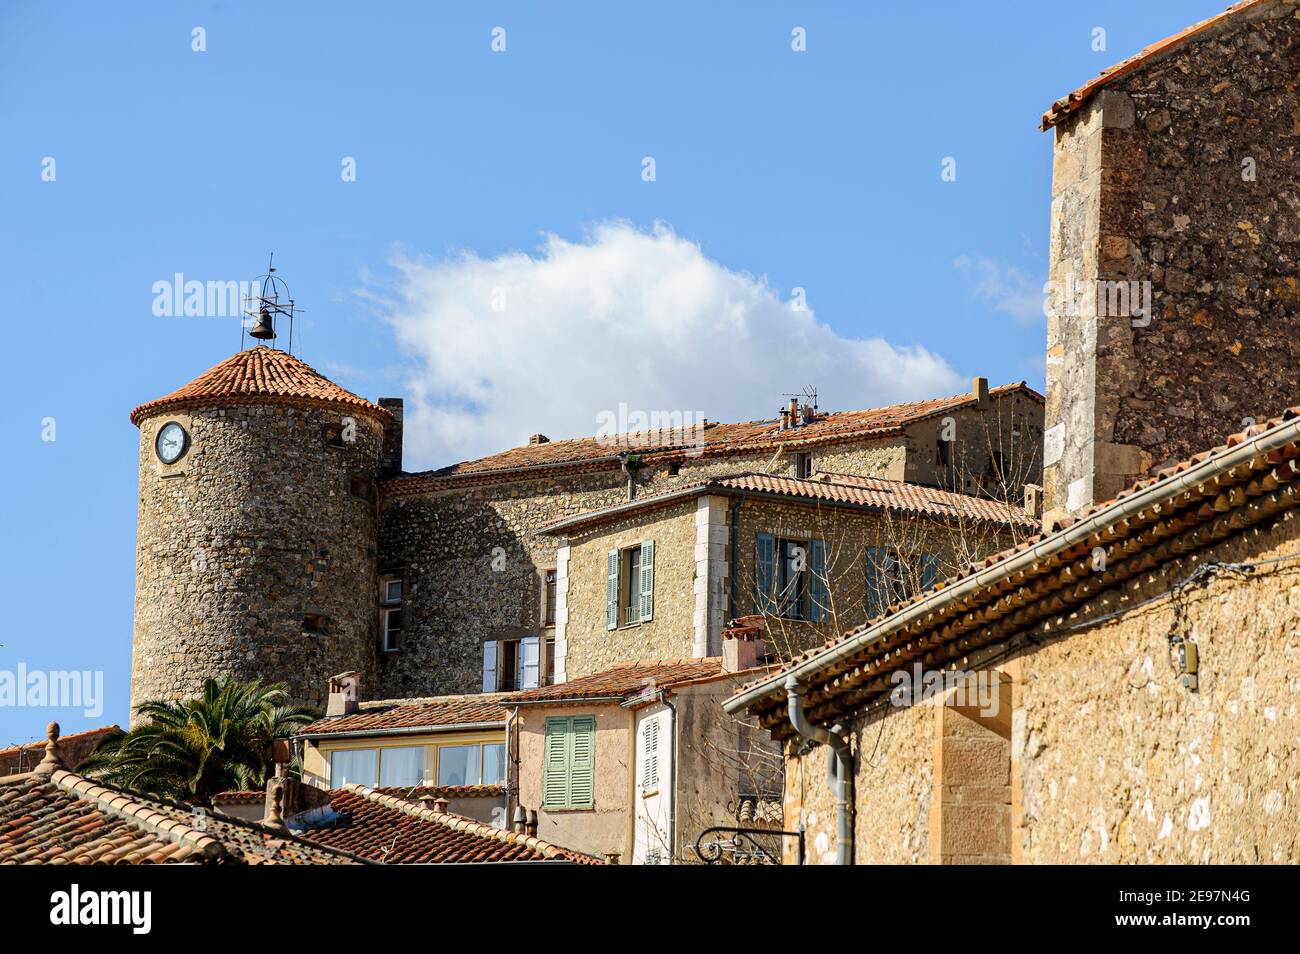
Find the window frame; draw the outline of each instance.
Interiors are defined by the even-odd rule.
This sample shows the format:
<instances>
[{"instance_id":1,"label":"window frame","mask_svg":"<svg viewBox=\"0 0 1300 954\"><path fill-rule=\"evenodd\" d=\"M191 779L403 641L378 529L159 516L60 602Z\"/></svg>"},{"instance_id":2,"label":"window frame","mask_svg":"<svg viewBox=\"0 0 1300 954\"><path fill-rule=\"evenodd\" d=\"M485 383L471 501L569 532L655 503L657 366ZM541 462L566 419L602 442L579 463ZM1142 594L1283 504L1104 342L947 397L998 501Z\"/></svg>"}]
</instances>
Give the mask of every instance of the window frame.
<instances>
[{"instance_id":1,"label":"window frame","mask_svg":"<svg viewBox=\"0 0 1300 954\"><path fill-rule=\"evenodd\" d=\"M404 631L405 573L387 573L379 575L379 623L381 651L386 654L402 652L402 635ZM392 597L390 589L395 583L399 588L399 593L396 599ZM397 627L390 627L390 621L396 615L398 622Z\"/></svg>"},{"instance_id":2,"label":"window frame","mask_svg":"<svg viewBox=\"0 0 1300 954\"><path fill-rule=\"evenodd\" d=\"M548 811L590 811L595 809L596 752L597 724L595 715L546 716L543 727L543 740L542 763L543 768L541 808ZM549 743L553 732L564 731L565 753L563 772L563 787L566 793L563 801L548 800L548 794L552 786L553 761ZM588 737L589 765L582 766L574 765L577 761L576 742L579 724ZM584 799L576 799L574 795L575 768L587 773L586 778L588 797Z\"/></svg>"}]
</instances>

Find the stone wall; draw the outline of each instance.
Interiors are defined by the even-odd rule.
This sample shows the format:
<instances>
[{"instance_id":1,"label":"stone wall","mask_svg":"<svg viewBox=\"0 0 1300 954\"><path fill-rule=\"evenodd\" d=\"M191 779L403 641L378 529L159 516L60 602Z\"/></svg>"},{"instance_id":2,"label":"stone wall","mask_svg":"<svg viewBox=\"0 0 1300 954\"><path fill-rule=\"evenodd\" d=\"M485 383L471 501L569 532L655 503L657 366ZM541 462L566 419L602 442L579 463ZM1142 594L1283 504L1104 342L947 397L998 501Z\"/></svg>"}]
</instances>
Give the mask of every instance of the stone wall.
<instances>
[{"instance_id":1,"label":"stone wall","mask_svg":"<svg viewBox=\"0 0 1300 954\"><path fill-rule=\"evenodd\" d=\"M296 702L322 705L329 675L348 669L373 670L377 635L376 532L375 480L382 438L382 425L370 416L336 410L269 404L153 415L141 422L135 625L131 705L194 694L208 674L229 674L237 678L287 682ZM172 466L160 464L153 449L157 428L175 419L190 433L190 449ZM332 442L327 425L337 433L344 415L355 419L355 442Z\"/></svg>"},{"instance_id":2,"label":"stone wall","mask_svg":"<svg viewBox=\"0 0 1300 954\"><path fill-rule=\"evenodd\" d=\"M894 513L880 513L748 499L739 501L737 544L733 587L728 585L728 595L734 592L735 602L727 613L731 618L756 612L754 590L757 555L756 537L760 532L794 540L822 539L828 542L829 619L821 623L772 617L768 621L769 648L787 657L818 645L867 621L866 594L866 551L868 547L893 549L907 556L904 580L913 593L921 590L920 553L937 554L941 561L941 577L955 574L961 561L993 554L1013 542L1009 531L989 526L956 526Z\"/></svg>"},{"instance_id":3,"label":"stone wall","mask_svg":"<svg viewBox=\"0 0 1300 954\"><path fill-rule=\"evenodd\" d=\"M538 837L553 844L597 856L610 852L617 853L622 864L630 864L632 857L632 822L628 802L632 791L633 738L633 713L615 704L606 703L583 706L521 706L519 718L512 730L517 732L517 761L510 770L518 773L517 789L519 802L524 808L537 810L539 820ZM591 809L548 809L543 806L545 720L549 717L575 716L593 715L596 720L596 739L594 761L594 803Z\"/></svg>"},{"instance_id":4,"label":"stone wall","mask_svg":"<svg viewBox=\"0 0 1300 954\"><path fill-rule=\"evenodd\" d=\"M1119 285L1104 291L1100 309L1094 293L1072 315L1055 306L1048 327L1046 496L1049 512L1061 514L1110 498L1140 474L1214 445L1248 418L1265 419L1300 401L1300 366L1294 353L1300 284L1300 190L1296 189L1300 67L1300 21L1294 0L1277 0L1232 17L1113 82L1056 128L1049 277L1059 294L1069 281L1148 282L1152 308L1148 319L1118 297Z\"/></svg>"},{"instance_id":5,"label":"stone wall","mask_svg":"<svg viewBox=\"0 0 1300 954\"><path fill-rule=\"evenodd\" d=\"M602 671L622 662L652 659L690 658L694 647L696 509L694 497L663 509L640 513L571 536L568 575L565 670L568 680ZM652 620L608 630L606 621L607 553L647 541L654 542L654 603Z\"/></svg>"},{"instance_id":6,"label":"stone wall","mask_svg":"<svg viewBox=\"0 0 1300 954\"><path fill-rule=\"evenodd\" d=\"M1010 744L1001 748L985 733L982 770L946 758L941 743L954 714L933 703L904 708L882 705L856 719L856 856L858 863L966 860L937 841L946 820L952 832L962 820L948 811L953 786L980 784L993 788L1010 776L1010 854L1014 861L1032 863L1200 863L1245 864L1292 862L1300 855L1300 833L1292 822L1300 808L1300 702L1300 638L1296 631L1300 614L1300 517L1292 511L1267 528L1258 528L1101 595L1064 621L1072 625L1096 618L1099 624L1051 639L998 665L1011 684ZM787 745L786 825L807 824L811 863L826 863L834 858L834 802L825 781L825 748L806 753ZM1209 562L1266 564L1246 573L1227 573L1185 592L1177 621L1172 602L1159 598L1199 566ZM1198 645L1200 666L1198 691L1185 689L1170 660L1170 631L1189 635ZM972 840L988 846L988 824Z\"/></svg>"}]
</instances>

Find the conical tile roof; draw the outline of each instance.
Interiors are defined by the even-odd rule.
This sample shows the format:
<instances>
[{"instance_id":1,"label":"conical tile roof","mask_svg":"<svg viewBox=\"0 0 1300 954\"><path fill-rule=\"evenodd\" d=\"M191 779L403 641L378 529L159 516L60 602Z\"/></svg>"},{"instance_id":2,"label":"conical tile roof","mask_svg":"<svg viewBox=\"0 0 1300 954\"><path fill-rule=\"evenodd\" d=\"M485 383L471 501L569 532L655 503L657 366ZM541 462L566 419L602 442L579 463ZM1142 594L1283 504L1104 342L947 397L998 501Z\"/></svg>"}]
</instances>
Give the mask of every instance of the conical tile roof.
<instances>
[{"instance_id":1,"label":"conical tile roof","mask_svg":"<svg viewBox=\"0 0 1300 954\"><path fill-rule=\"evenodd\" d=\"M368 412L387 422L391 417L387 410L336 385L302 361L283 351L260 345L235 354L172 393L139 406L131 413L131 420L138 426L143 419L161 411L255 403L304 403L314 405L338 405L360 412Z\"/></svg>"}]
</instances>

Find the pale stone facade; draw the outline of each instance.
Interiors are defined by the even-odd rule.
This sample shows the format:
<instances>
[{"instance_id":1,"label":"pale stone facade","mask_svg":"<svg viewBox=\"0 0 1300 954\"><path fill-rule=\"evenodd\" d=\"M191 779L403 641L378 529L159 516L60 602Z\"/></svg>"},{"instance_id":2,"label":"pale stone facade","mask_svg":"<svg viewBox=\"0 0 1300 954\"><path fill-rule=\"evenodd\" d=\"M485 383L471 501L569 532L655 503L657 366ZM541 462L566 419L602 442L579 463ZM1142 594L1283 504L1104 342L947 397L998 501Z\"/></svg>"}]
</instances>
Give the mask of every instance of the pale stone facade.
<instances>
[{"instance_id":1,"label":"pale stone facade","mask_svg":"<svg viewBox=\"0 0 1300 954\"><path fill-rule=\"evenodd\" d=\"M1294 823L1300 792L1300 710L1296 698L1300 603L1285 568L1221 577L1188 594L1178 625L1169 601L1123 611L1165 591L1198 564L1255 562L1300 556L1300 519L1293 510L1271 528L1248 532L1193 559L1174 563L1079 608L1074 621L1121 615L1044 644L998 666L1012 690L1009 727L972 728L969 718L934 701L911 707L884 706L853 721L853 734L860 761L856 775L855 852L857 863L917 863L983 860L1037 863L1281 863L1300 859L1300 831ZM827 783L823 747L787 760L786 828L807 824L810 864L834 861L834 802ZM1199 689L1189 692L1169 662L1168 635L1177 626L1195 634L1200 656ZM942 744L956 733L970 742L969 759ZM965 801L949 797L957 786L969 786Z\"/></svg>"}]
</instances>

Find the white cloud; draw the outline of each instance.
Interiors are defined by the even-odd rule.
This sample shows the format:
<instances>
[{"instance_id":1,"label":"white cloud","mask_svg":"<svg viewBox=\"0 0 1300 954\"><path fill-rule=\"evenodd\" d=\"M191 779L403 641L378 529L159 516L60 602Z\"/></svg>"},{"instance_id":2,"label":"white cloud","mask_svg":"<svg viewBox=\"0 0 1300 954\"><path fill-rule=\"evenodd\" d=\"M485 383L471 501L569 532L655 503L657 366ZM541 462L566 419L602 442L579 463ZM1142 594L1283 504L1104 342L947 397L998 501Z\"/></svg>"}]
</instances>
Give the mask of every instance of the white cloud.
<instances>
[{"instance_id":1,"label":"white cloud","mask_svg":"<svg viewBox=\"0 0 1300 954\"><path fill-rule=\"evenodd\" d=\"M958 270L973 276L976 281L971 291L976 298L990 303L996 310L1013 317L1023 323L1031 323L1045 319L1044 305L1046 297L1043 290L1044 280L1036 281L1016 267L1002 264L980 256L961 255L952 262Z\"/></svg>"},{"instance_id":2,"label":"white cloud","mask_svg":"<svg viewBox=\"0 0 1300 954\"><path fill-rule=\"evenodd\" d=\"M961 381L945 360L921 347L892 344L880 338L846 338L783 298L762 279L723 267L664 224L645 232L621 221L598 225L585 240L573 242L548 234L536 255L512 252L485 259L471 253L436 261L397 254L392 263L399 276L384 305L402 351L419 369L406 381L407 468L438 466L518 446L536 431L557 438L596 434L600 412L615 412L623 401L633 410L679 412L724 421L773 417L782 403L781 393L816 384L823 409L857 408L960 392Z\"/></svg>"}]
</instances>

